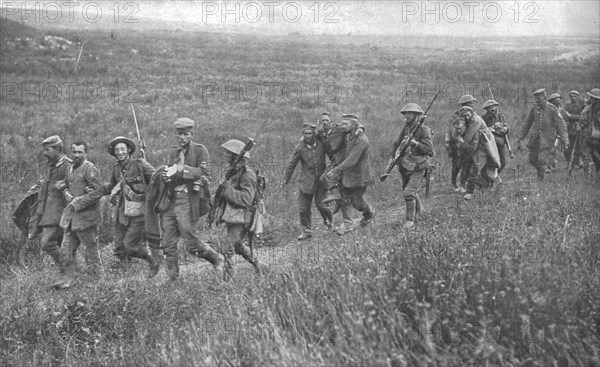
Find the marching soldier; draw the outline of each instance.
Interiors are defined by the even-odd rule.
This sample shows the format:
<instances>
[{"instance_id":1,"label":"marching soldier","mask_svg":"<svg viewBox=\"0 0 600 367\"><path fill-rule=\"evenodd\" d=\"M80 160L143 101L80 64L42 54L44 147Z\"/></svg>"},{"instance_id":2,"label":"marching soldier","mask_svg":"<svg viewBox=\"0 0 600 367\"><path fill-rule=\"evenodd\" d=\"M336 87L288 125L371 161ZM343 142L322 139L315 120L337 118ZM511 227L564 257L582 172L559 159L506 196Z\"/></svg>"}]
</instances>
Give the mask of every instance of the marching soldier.
<instances>
[{"instance_id":1,"label":"marching soldier","mask_svg":"<svg viewBox=\"0 0 600 367\"><path fill-rule=\"evenodd\" d=\"M479 165L476 159L476 154L480 154L479 150L480 140L480 131L487 128L485 123L480 116L476 114L472 107L464 106L459 109L458 113L465 122L467 127L465 133L456 137L458 153L462 156L460 161L462 165L461 170L467 171L467 184L466 193L463 199L468 200L472 199L480 169Z\"/></svg>"},{"instance_id":2,"label":"marching soldier","mask_svg":"<svg viewBox=\"0 0 600 367\"><path fill-rule=\"evenodd\" d=\"M131 139L119 136L113 139L108 146L108 152L115 157L117 161L114 165L111 176L110 181L104 185L104 195L111 195L110 202L116 206L116 211L114 229L114 239L115 245L114 254L118 260L120 265L124 268L129 257L134 257L146 260L149 264L149 278L154 277L158 271L158 261L152 257L150 250L146 247L144 208L147 185L155 171L154 167L143 158L135 159L131 156L136 150L136 145Z\"/></svg>"},{"instance_id":3,"label":"marching soldier","mask_svg":"<svg viewBox=\"0 0 600 367\"><path fill-rule=\"evenodd\" d=\"M225 208L219 221L226 223L227 236L221 248L221 252L225 259L224 281L229 281L233 276L233 254L239 254L254 267L259 274L267 267L252 252L244 242L248 235L248 228L251 223L251 219L246 213L250 213L255 201L255 196L257 192L257 176L251 169L246 166L246 160L250 157L248 152L244 152L244 157L235 168L235 173L229 180L222 183L223 189L222 196L225 201ZM239 155L243 152L245 144L237 139L231 139L221 145L225 152L225 156L229 170L234 166Z\"/></svg>"},{"instance_id":4,"label":"marching soldier","mask_svg":"<svg viewBox=\"0 0 600 367\"><path fill-rule=\"evenodd\" d=\"M564 143L568 145L569 139L567 134L566 125L557 107L547 101L546 96L546 92L544 88L536 90L533 94L536 102L536 106L532 107L526 120L518 140L518 146L521 147L521 142L531 130L528 146L529 150L529 163L535 167L537 172L538 180L542 181L545 178L546 166L551 158L552 149L554 145L557 135Z\"/></svg>"},{"instance_id":5,"label":"marching soldier","mask_svg":"<svg viewBox=\"0 0 600 367\"><path fill-rule=\"evenodd\" d=\"M399 136L394 142L390 151L389 164L393 164L399 147L408 144L408 148L400 160L398 167L402 177L402 188L406 206L406 222L404 226L407 229L414 227L414 223L422 210L422 205L418 193L425 173L428 165L428 158L434 156L431 131L429 127L425 125L421 125L414 133L412 139L408 141L411 132L415 127L424 113L420 106L414 103L409 103L404 106L400 112L405 116L406 123Z\"/></svg>"},{"instance_id":6,"label":"marching soldier","mask_svg":"<svg viewBox=\"0 0 600 367\"><path fill-rule=\"evenodd\" d=\"M322 217L326 227L331 230L333 227L333 215L331 211L323 202L326 193L326 189L324 185L319 179L325 170L326 162L325 163L326 147L322 140L316 136L316 125L312 124L304 124L302 131L303 140L295 147L294 152L286 168L283 185L288 184L298 163L300 163L302 168L299 180L298 204L299 208L300 221L302 228L302 233L298 236L297 240L304 240L312 237L311 214L311 203L314 199L315 205Z\"/></svg>"},{"instance_id":7,"label":"marching soldier","mask_svg":"<svg viewBox=\"0 0 600 367\"><path fill-rule=\"evenodd\" d=\"M491 128L499 154L500 162L500 168L497 170L499 175L506 165L506 159L507 149L506 142L508 137L509 127L503 114L497 111L499 103L493 100L487 100L482 107L487 111L481 117L489 128Z\"/></svg>"},{"instance_id":8,"label":"marching soldier","mask_svg":"<svg viewBox=\"0 0 600 367\"><path fill-rule=\"evenodd\" d=\"M346 133L345 138L346 143L343 160L335 167L326 172L323 178L330 181L341 175L342 186L341 193L342 197L350 200L354 208L363 213L363 217L361 221L361 225L365 226L371 222L375 214L369 204L365 201L363 196L368 186L374 183L372 175L369 158L370 150L370 145L366 134L356 134L359 127L358 118L356 115L347 114L342 116L342 121L340 128Z\"/></svg>"},{"instance_id":9,"label":"marching soldier","mask_svg":"<svg viewBox=\"0 0 600 367\"><path fill-rule=\"evenodd\" d=\"M561 116L567 125L567 134L568 132L571 119L571 115L562 107L562 96L558 93L552 93L548 98L548 102L552 104L557 107ZM551 151L551 158L549 164L549 168L552 170L557 168L558 163L557 158L557 154L559 150L562 150L566 157L567 148L561 144L559 139L558 142L558 146L555 139L555 145ZM574 142L570 139L571 145ZM568 169L568 164L566 168Z\"/></svg>"},{"instance_id":10,"label":"marching soldier","mask_svg":"<svg viewBox=\"0 0 600 367\"><path fill-rule=\"evenodd\" d=\"M590 156L594 163L596 170L596 175L600 175L600 88L595 88L586 93L590 98L587 105L581 114L581 121L583 125L585 139L584 140L586 153L584 156L584 169L587 175L590 171L590 165L591 167Z\"/></svg>"},{"instance_id":11,"label":"marching soldier","mask_svg":"<svg viewBox=\"0 0 600 367\"><path fill-rule=\"evenodd\" d=\"M446 150L451 161L451 184L455 192L464 193L466 192L464 185L466 181L462 180L468 176L465 174L461 175L460 185L457 185L458 176L463 166L461 163L460 154L455 142L452 138L452 133L454 129L454 121L460 117L460 116L457 110L450 119L445 136L445 144ZM467 106L473 108L474 103L476 100L472 95L468 94L460 97L458 102L461 107Z\"/></svg>"},{"instance_id":12,"label":"marching soldier","mask_svg":"<svg viewBox=\"0 0 600 367\"><path fill-rule=\"evenodd\" d=\"M208 173L209 153L205 146L192 141L195 122L188 118L179 118L173 123L178 141L178 146L173 149L169 159L170 169L162 171L163 179L170 184L169 190L173 190L171 205L160 215L163 243L162 247L169 279L173 282L179 278L178 252L177 245L182 236L186 242L187 251L193 255L205 259L210 262L218 273L223 273L223 257L201 240L199 231L196 226L200 217L208 212L201 204L209 200L204 189L208 183Z\"/></svg>"},{"instance_id":13,"label":"marching soldier","mask_svg":"<svg viewBox=\"0 0 600 367\"><path fill-rule=\"evenodd\" d=\"M63 238L63 231L59 225L61 215L67 203L61 192L56 188L56 184L66 178L72 162L63 152L64 146L63 142L59 136L53 135L42 141L43 150L43 154L47 161L48 171L47 177L35 186L39 187L37 206L35 214L38 219L38 227L42 229L41 236L41 242L42 248L52 259L60 270L60 248Z\"/></svg>"},{"instance_id":14,"label":"marching soldier","mask_svg":"<svg viewBox=\"0 0 600 367\"><path fill-rule=\"evenodd\" d=\"M580 99L580 93L576 90L571 90L569 93L569 102L564 107L564 111L566 111L568 119L563 118L567 124L567 131L570 144L564 152L564 155L567 162L571 162L571 155L574 150L575 156L573 159L575 166L582 167L582 159L581 155L583 144L582 138L576 139L581 133L580 115L585 107L584 101Z\"/></svg>"},{"instance_id":15,"label":"marching soldier","mask_svg":"<svg viewBox=\"0 0 600 367\"><path fill-rule=\"evenodd\" d=\"M76 251L82 243L85 248L84 258L91 274L97 278L103 277L103 272L100 262L96 239L97 227L101 221L101 217L99 201L103 194L103 186L100 180L99 171L93 163L87 160L88 148L86 142L74 142L71 147L71 153L73 162L68 172L66 180L57 183L56 188L62 192L68 204L62 214L60 221L60 225L65 232L61 249L61 270L62 278L52 286L59 289L71 287L73 279L73 262Z\"/></svg>"}]
</instances>

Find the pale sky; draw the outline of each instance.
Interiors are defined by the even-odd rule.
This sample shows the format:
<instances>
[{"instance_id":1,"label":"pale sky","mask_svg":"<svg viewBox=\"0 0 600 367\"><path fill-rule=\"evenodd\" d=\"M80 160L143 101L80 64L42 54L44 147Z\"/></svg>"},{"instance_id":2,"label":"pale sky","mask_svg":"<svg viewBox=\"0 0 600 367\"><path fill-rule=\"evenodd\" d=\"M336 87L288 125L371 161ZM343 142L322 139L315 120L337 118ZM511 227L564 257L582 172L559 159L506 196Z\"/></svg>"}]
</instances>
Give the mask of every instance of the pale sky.
<instances>
[{"instance_id":1,"label":"pale sky","mask_svg":"<svg viewBox=\"0 0 600 367\"><path fill-rule=\"evenodd\" d=\"M129 20L138 21L137 26L141 28L158 24L177 23L184 29L188 29L257 32L272 34L285 34L293 32L308 34L390 34L480 36L512 36L545 35L587 36L600 38L600 1L594 0L556 1L517 1L513 0L477 1L284 1L111 1L2 1L2 20L8 14L15 15L27 8L37 7L50 13L58 9L63 12L64 21L70 11L75 18L81 18L84 10L91 18L100 10L104 21L111 19L122 23L129 14Z\"/></svg>"}]
</instances>

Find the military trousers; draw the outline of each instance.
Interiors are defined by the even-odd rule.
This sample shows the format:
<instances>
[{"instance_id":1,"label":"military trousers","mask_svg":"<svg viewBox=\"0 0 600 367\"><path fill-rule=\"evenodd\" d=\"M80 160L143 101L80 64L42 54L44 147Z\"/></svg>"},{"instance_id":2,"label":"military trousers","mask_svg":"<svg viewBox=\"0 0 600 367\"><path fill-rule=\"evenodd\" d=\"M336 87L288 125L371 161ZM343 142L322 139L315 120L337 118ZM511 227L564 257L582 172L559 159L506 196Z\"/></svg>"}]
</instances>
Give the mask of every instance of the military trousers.
<instances>
[{"instance_id":1,"label":"military trousers","mask_svg":"<svg viewBox=\"0 0 600 367\"><path fill-rule=\"evenodd\" d=\"M73 267L77 250L82 244L85 248L84 257L85 261L91 272L98 276L102 273L97 243L96 239L97 231L96 225L91 227L83 230L73 231L70 228L65 231L62 245L60 250L61 258L62 273L71 276L73 271Z\"/></svg>"},{"instance_id":2,"label":"military trousers","mask_svg":"<svg viewBox=\"0 0 600 367\"><path fill-rule=\"evenodd\" d=\"M332 211L322 202L326 195L326 188L321 184L318 183L314 194L304 193L299 190L298 195L298 205L299 209L300 223L304 230L310 231L312 228L312 222L311 217L312 213L312 201L314 200L315 205L322 217L325 225L332 223L333 219Z\"/></svg>"},{"instance_id":3,"label":"military trousers","mask_svg":"<svg viewBox=\"0 0 600 367\"><path fill-rule=\"evenodd\" d=\"M61 244L63 240L63 231L61 227L57 225L55 226L45 226L42 228L41 241L42 248L54 261L58 265L60 265L60 250Z\"/></svg>"},{"instance_id":4,"label":"military trousers","mask_svg":"<svg viewBox=\"0 0 600 367\"><path fill-rule=\"evenodd\" d=\"M538 180L543 180L545 177L545 173L548 162L552 159L553 148L547 148L541 149L535 146L529 148L529 153L528 162L536 168Z\"/></svg>"},{"instance_id":5,"label":"military trousers","mask_svg":"<svg viewBox=\"0 0 600 367\"><path fill-rule=\"evenodd\" d=\"M448 150L448 154L451 162L451 182L454 186L457 182L458 176L462 166L461 161L461 156L458 151L456 147L453 143L450 143ZM461 180L460 182L463 186L466 181L466 174L464 182L461 174Z\"/></svg>"},{"instance_id":6,"label":"military trousers","mask_svg":"<svg viewBox=\"0 0 600 367\"><path fill-rule=\"evenodd\" d=\"M166 211L161 214L162 247L169 277L173 280L179 277L178 254L177 244L181 238L185 239L187 251L193 255L207 260L214 265L221 259L218 253L201 240L201 236L200 232L196 227L197 221L192 221L188 192L176 192L175 197L170 207Z\"/></svg>"},{"instance_id":7,"label":"military trousers","mask_svg":"<svg viewBox=\"0 0 600 367\"><path fill-rule=\"evenodd\" d=\"M466 177L467 184L466 193L473 194L475 189L477 180L479 173L479 169L478 165L474 159L470 156L465 156L462 160L462 164L461 168Z\"/></svg>"},{"instance_id":8,"label":"military trousers","mask_svg":"<svg viewBox=\"0 0 600 367\"><path fill-rule=\"evenodd\" d=\"M408 173L402 173L402 191L406 206L406 221L415 221L415 214L421 213L422 207L420 198L418 194L423 185L425 170L421 170Z\"/></svg>"},{"instance_id":9,"label":"military trousers","mask_svg":"<svg viewBox=\"0 0 600 367\"><path fill-rule=\"evenodd\" d=\"M132 257L146 259L148 255L149 251L146 246L145 239L145 222L144 215L133 217L129 217L128 225L123 225L117 220L115 221L114 232L114 237L115 245L114 254L119 260L124 260L128 257Z\"/></svg>"},{"instance_id":10,"label":"military trousers","mask_svg":"<svg viewBox=\"0 0 600 367\"><path fill-rule=\"evenodd\" d=\"M354 208L362 213L365 219L373 219L374 213L370 205L365 201L364 197L367 187L357 187L349 188L343 187L341 190L341 194L343 198L351 203Z\"/></svg>"},{"instance_id":11,"label":"military trousers","mask_svg":"<svg viewBox=\"0 0 600 367\"><path fill-rule=\"evenodd\" d=\"M569 144L563 153L565 158L567 162L570 162L573 151L575 155L573 158L574 165L580 164L582 157L582 148L584 144L581 137L577 134L569 134Z\"/></svg>"},{"instance_id":12,"label":"military trousers","mask_svg":"<svg viewBox=\"0 0 600 367\"><path fill-rule=\"evenodd\" d=\"M245 241L248 235L247 229L245 224L236 224L226 223L226 237L220 244L220 253L224 256L225 264L225 272L224 276L225 280L229 280L233 275L233 258L235 254L239 255L255 267L257 267L258 260L254 257L250 248L246 245Z\"/></svg>"}]
</instances>

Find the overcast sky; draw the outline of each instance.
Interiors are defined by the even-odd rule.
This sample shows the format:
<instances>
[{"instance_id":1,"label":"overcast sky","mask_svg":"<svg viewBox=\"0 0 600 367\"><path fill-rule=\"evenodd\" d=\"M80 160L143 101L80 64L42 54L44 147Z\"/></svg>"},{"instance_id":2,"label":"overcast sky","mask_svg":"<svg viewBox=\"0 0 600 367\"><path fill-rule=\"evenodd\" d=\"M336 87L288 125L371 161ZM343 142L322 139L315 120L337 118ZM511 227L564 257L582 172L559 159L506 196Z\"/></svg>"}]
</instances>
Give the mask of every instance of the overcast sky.
<instances>
[{"instance_id":1,"label":"overcast sky","mask_svg":"<svg viewBox=\"0 0 600 367\"><path fill-rule=\"evenodd\" d=\"M574 1L503 1L307 1L87 1L2 1L3 15L32 7L51 12L57 9L63 12L63 21L70 11L76 19L86 13L90 20L100 11L104 21L111 18L118 22L137 21L139 27L164 24L158 20L180 23L183 29L217 28L226 31L251 31L284 34L294 32L313 34L404 34L478 36L504 36L559 35L600 37L600 0Z\"/></svg>"}]
</instances>

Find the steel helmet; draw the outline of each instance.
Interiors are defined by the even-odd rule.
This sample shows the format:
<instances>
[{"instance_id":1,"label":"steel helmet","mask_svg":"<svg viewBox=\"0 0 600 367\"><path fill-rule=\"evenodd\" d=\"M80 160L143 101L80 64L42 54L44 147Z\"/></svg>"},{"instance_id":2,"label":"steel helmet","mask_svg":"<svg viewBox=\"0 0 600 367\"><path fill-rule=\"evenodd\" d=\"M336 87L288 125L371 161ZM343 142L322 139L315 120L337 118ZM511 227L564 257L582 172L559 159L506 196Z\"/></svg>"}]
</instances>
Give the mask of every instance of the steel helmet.
<instances>
[{"instance_id":1,"label":"steel helmet","mask_svg":"<svg viewBox=\"0 0 600 367\"><path fill-rule=\"evenodd\" d=\"M488 107L495 106L499 105L499 103L492 99L489 99L488 101L487 99L483 106L484 109Z\"/></svg>"},{"instance_id":2,"label":"steel helmet","mask_svg":"<svg viewBox=\"0 0 600 367\"><path fill-rule=\"evenodd\" d=\"M424 114L424 112L418 104L414 103L408 103L402 108L400 112L403 114L410 112L418 114Z\"/></svg>"},{"instance_id":3,"label":"steel helmet","mask_svg":"<svg viewBox=\"0 0 600 367\"><path fill-rule=\"evenodd\" d=\"M554 93L552 94L548 97L548 101L550 101L556 98L562 98L562 96L558 93Z\"/></svg>"},{"instance_id":4,"label":"steel helmet","mask_svg":"<svg viewBox=\"0 0 600 367\"><path fill-rule=\"evenodd\" d=\"M593 98L600 99L600 88L593 88L592 90L586 93L589 96Z\"/></svg>"},{"instance_id":5,"label":"steel helmet","mask_svg":"<svg viewBox=\"0 0 600 367\"><path fill-rule=\"evenodd\" d=\"M224 148L224 149L237 155L242 151L245 146L245 145L242 141L235 139L231 139L220 146ZM244 155L245 158L250 158L250 156L248 152L247 151Z\"/></svg>"},{"instance_id":6,"label":"steel helmet","mask_svg":"<svg viewBox=\"0 0 600 367\"><path fill-rule=\"evenodd\" d=\"M476 100L472 95L469 94L461 96L458 102L460 104L471 102L475 102Z\"/></svg>"}]
</instances>

